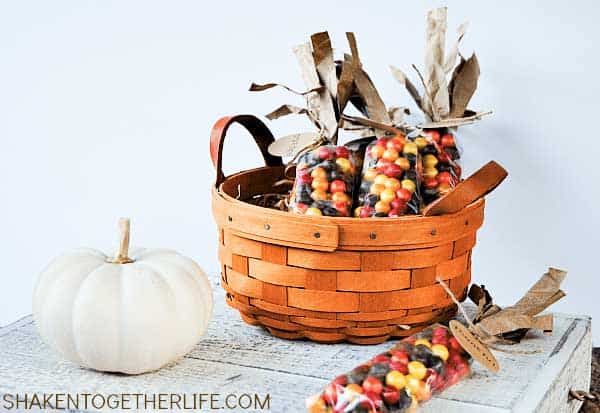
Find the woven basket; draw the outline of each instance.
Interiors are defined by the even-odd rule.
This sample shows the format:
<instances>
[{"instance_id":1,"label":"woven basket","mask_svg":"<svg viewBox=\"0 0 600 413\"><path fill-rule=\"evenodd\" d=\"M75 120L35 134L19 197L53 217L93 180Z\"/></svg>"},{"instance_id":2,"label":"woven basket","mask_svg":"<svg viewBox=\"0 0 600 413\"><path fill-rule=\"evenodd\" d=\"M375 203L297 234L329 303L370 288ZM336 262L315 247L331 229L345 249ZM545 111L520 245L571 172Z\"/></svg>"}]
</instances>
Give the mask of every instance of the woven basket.
<instances>
[{"instance_id":1,"label":"woven basket","mask_svg":"<svg viewBox=\"0 0 600 413\"><path fill-rule=\"evenodd\" d=\"M219 256L223 286L229 306L238 310L246 323L263 326L274 336L289 339L307 338L314 341L330 343L346 341L361 344L380 343L392 337L407 336L434 322L446 320L455 314L456 308L447 294L435 280L439 275L461 301L465 298L471 275L471 251L476 241L476 232L483 222L485 201L479 200L455 214L429 217L415 216L379 219L308 217L260 207L241 201L257 194L272 192L273 184L284 177L282 159L268 154L267 148L274 138L267 128L258 118L248 115L221 118L213 128L211 136L211 156L217 171L216 184L212 192L212 208L219 232ZM267 166L245 171L226 177L222 171L222 147L228 128L233 123L241 124L250 132L260 149Z\"/></svg>"}]
</instances>

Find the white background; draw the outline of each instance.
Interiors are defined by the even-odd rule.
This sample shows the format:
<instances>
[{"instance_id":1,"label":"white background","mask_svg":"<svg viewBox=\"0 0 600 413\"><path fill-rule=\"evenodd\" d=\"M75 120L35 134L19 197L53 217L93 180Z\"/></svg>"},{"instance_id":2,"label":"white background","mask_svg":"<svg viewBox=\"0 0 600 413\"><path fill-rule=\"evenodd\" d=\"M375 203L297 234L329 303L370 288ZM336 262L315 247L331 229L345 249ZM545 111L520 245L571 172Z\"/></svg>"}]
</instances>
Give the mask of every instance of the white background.
<instances>
[{"instance_id":1,"label":"white background","mask_svg":"<svg viewBox=\"0 0 600 413\"><path fill-rule=\"evenodd\" d=\"M133 217L133 244L174 248L196 259L207 271L216 272L216 233L210 212L209 189L215 175L207 153L210 126L221 115L246 112L261 115L283 103L303 104L297 97L277 91L252 94L246 91L251 82L279 81L301 90L303 86L291 49L314 32L329 29L339 53L347 50L344 31L355 31L364 63L389 105L413 105L405 92L392 78L387 67L392 63L408 71L411 63L422 65L425 11L436 2L301 1L297 2L163 1L13 1L0 4L0 258L0 326L30 312L32 289L38 272L59 252L77 246L113 247L116 240L116 223L119 216ZM460 134L467 174L492 158L507 167L511 177L488 199L485 222L473 258L473 280L489 287L499 303L513 303L550 265L570 270L564 288L569 295L552 309L600 317L598 282L600 141L597 135L599 83L598 74L599 9L595 2L578 2L576 8L564 2L470 2L450 2L449 17L451 40L459 22L472 21L462 49L465 54L476 51L482 68L481 84L471 106L477 109L493 109L495 114L478 125L464 128ZM232 172L259 164L259 158L248 137L236 129L225 151L227 171ZM312 129L306 120L289 118L269 124L277 135ZM598 329L593 340L600 344Z\"/></svg>"}]
</instances>

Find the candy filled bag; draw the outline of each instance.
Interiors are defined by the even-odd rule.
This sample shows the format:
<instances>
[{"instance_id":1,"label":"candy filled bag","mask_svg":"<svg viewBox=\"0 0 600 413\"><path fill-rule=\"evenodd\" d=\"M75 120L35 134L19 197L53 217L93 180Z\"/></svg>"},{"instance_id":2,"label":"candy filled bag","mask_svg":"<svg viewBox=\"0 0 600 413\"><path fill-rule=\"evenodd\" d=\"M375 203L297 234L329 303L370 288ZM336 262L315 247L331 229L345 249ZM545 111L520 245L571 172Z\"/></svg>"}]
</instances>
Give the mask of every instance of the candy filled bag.
<instances>
[{"instance_id":1,"label":"candy filled bag","mask_svg":"<svg viewBox=\"0 0 600 413\"><path fill-rule=\"evenodd\" d=\"M471 357L463 349L458 341L445 326L437 324L401 341L388 351L378 355L347 373L336 377L322 392L307 399L306 406L309 413L336 413L399 412L412 411L436 394L451 386L470 374Z\"/></svg>"},{"instance_id":2,"label":"candy filled bag","mask_svg":"<svg viewBox=\"0 0 600 413\"><path fill-rule=\"evenodd\" d=\"M419 147L419 152L422 164L422 170L421 193L424 205L431 203L454 187L461 179L462 170L460 165L461 151L457 145L454 133L449 128L425 129L425 136L427 143L423 141Z\"/></svg>"},{"instance_id":3,"label":"candy filled bag","mask_svg":"<svg viewBox=\"0 0 600 413\"><path fill-rule=\"evenodd\" d=\"M364 158L357 204L353 215L360 218L375 217L396 217L407 214L418 214L421 208L422 202L420 193L421 189L421 167L419 149L416 142L400 133L394 136L386 136L373 141L366 149Z\"/></svg>"},{"instance_id":4,"label":"candy filled bag","mask_svg":"<svg viewBox=\"0 0 600 413\"><path fill-rule=\"evenodd\" d=\"M358 167L360 161L355 152L343 146L326 145L307 152L300 156L296 169L296 176L290 200L290 210L295 213L316 216L349 217L351 211Z\"/></svg>"}]
</instances>

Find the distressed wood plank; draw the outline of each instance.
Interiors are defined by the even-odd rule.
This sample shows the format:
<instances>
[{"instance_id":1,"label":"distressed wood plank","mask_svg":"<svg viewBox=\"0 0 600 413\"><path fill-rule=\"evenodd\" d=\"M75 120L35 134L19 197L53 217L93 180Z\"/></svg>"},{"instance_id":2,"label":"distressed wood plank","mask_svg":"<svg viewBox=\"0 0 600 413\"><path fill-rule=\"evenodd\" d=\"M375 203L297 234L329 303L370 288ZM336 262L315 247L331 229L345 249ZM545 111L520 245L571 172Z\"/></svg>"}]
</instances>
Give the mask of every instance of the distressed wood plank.
<instances>
[{"instance_id":1,"label":"distressed wood plank","mask_svg":"<svg viewBox=\"0 0 600 413\"><path fill-rule=\"evenodd\" d=\"M0 394L28 391L41 393L45 391L118 393L129 392L170 392L185 393L210 392L225 394L231 392L271 393L271 412L302 412L305 398L323 387L331 378L352 368L391 346L393 342L372 346L363 346L343 344L325 345L302 341L287 341L273 338L260 328L249 326L242 322L236 312L225 305L222 291L217 285L219 277L213 277L216 299L215 314L206 336L181 362L156 372L137 376L124 376L96 372L84 369L63 360L40 340L30 316L0 329ZM528 339L519 349L538 349L542 352L534 355L496 354L502 368L497 376L474 364L471 378L452 387L423 406L422 412L443 412L577 411L579 403L566 401L566 391L569 386L580 389L589 388L591 349L590 319L586 317L556 314L555 331L551 337L531 332Z\"/></svg>"}]
</instances>

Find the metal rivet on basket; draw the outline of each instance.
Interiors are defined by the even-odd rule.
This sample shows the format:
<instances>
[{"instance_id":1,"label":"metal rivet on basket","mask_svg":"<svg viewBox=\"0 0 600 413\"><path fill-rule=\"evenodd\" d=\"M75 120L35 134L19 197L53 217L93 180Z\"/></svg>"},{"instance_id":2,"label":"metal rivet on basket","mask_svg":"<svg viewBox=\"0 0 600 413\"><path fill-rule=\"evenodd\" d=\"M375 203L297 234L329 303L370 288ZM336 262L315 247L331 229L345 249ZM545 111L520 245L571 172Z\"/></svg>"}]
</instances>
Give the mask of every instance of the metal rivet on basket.
<instances>
[{"instance_id":1,"label":"metal rivet on basket","mask_svg":"<svg viewBox=\"0 0 600 413\"><path fill-rule=\"evenodd\" d=\"M228 221L231 222L233 221L231 220L233 220L231 216L228 216Z\"/></svg>"},{"instance_id":2,"label":"metal rivet on basket","mask_svg":"<svg viewBox=\"0 0 600 413\"><path fill-rule=\"evenodd\" d=\"M271 226L269 224L265 224L264 226L265 230L270 230Z\"/></svg>"},{"instance_id":3,"label":"metal rivet on basket","mask_svg":"<svg viewBox=\"0 0 600 413\"><path fill-rule=\"evenodd\" d=\"M436 229L432 229L430 233L433 237L434 236L437 234L437 230Z\"/></svg>"},{"instance_id":4,"label":"metal rivet on basket","mask_svg":"<svg viewBox=\"0 0 600 413\"><path fill-rule=\"evenodd\" d=\"M377 236L376 233L370 233L369 236L370 239L372 240L376 239Z\"/></svg>"},{"instance_id":5,"label":"metal rivet on basket","mask_svg":"<svg viewBox=\"0 0 600 413\"><path fill-rule=\"evenodd\" d=\"M319 232L315 232L314 235L315 238L320 238L321 234Z\"/></svg>"}]
</instances>

